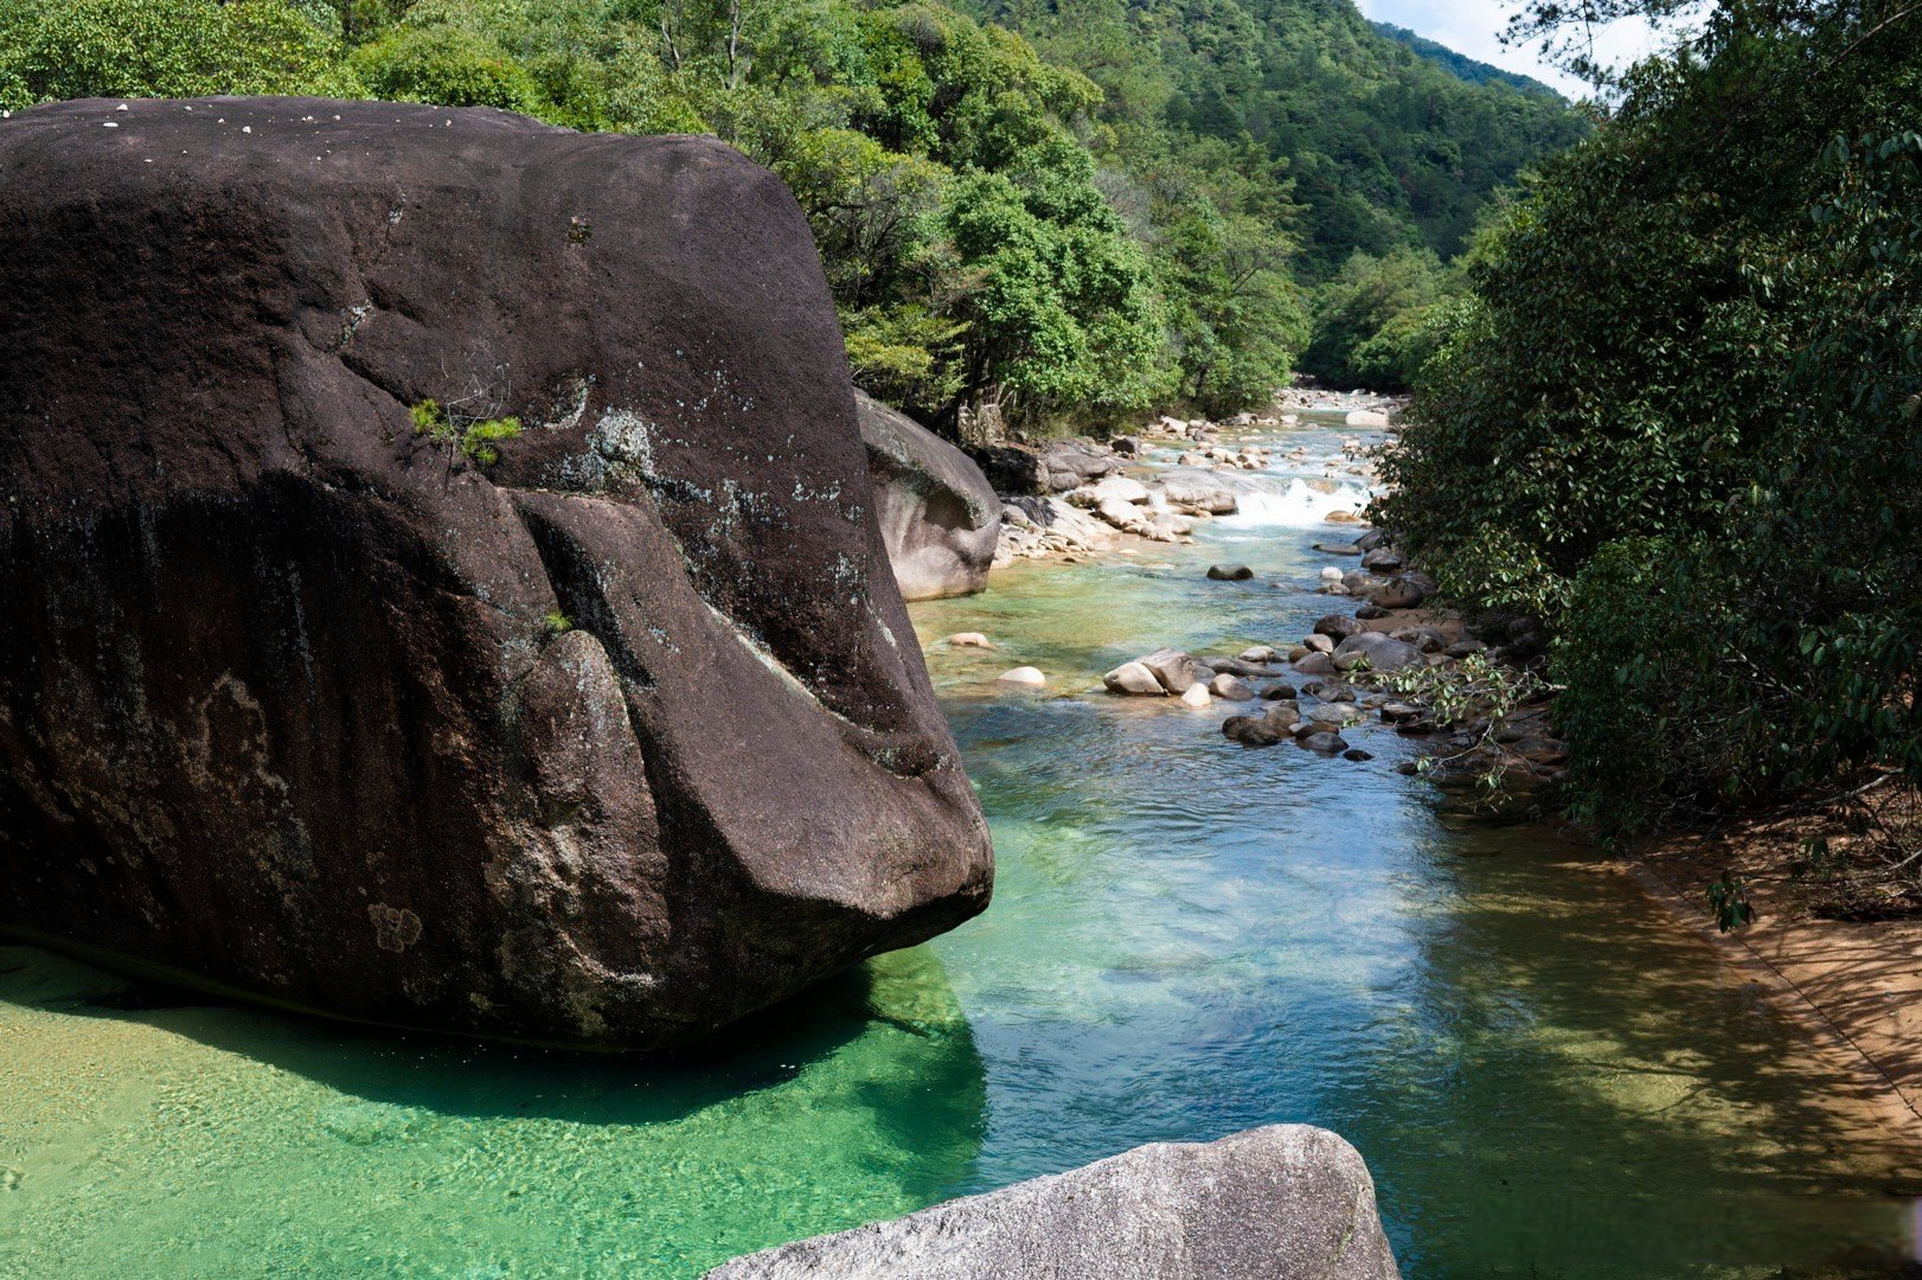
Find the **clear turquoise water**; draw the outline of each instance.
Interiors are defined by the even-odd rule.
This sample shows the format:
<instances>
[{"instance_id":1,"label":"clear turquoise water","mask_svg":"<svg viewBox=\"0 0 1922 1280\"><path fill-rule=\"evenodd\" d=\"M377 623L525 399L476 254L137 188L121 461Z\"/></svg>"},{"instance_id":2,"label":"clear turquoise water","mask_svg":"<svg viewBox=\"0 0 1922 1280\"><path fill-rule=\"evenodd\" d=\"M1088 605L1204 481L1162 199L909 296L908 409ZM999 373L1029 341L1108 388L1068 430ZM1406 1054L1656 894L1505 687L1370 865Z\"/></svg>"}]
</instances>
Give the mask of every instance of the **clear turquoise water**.
<instances>
[{"instance_id":1,"label":"clear turquoise water","mask_svg":"<svg viewBox=\"0 0 1922 1280\"><path fill-rule=\"evenodd\" d=\"M1200 712L1095 693L1100 671L1161 643L1218 651L1298 636L1327 602L1298 589L1326 559L1308 547L1336 530L1220 523L1202 543L1099 566L1011 569L986 596L916 607L922 638L982 629L1003 646L993 655L931 647L930 664L994 828L1001 870L993 909L932 945L882 959L703 1051L667 1065L549 1054L360 1030L140 988L30 948L0 948L0 1276L690 1276L736 1253L1079 1164L1151 1139L1204 1139L1268 1121L1313 1121L1339 1130L1368 1157L1397 1249L1410 1276L1883 1274L1914 1249L1910 1204L1882 1190L1915 1151L1715 955L1584 850L1537 831L1451 826L1419 784L1392 771L1411 747L1383 732L1350 735L1375 761L1325 760L1288 746L1245 752L1217 733L1227 705ZM997 689L994 674L1030 661L1052 675L1041 696ZM1254 584L1204 582L1206 563L1232 557L1258 569Z\"/></svg>"}]
</instances>

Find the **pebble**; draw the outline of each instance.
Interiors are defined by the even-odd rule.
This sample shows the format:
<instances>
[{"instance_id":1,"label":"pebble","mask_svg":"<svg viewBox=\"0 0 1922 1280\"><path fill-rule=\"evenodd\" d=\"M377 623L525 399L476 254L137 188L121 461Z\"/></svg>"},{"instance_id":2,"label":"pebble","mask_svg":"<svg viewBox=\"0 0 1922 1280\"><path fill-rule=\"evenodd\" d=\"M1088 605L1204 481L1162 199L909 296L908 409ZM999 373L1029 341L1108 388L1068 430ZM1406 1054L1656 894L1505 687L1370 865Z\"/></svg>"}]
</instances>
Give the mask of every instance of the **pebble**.
<instances>
[{"instance_id":1,"label":"pebble","mask_svg":"<svg viewBox=\"0 0 1922 1280\"><path fill-rule=\"evenodd\" d=\"M942 642L952 647L971 647L991 650L997 648L982 632L964 632L950 635Z\"/></svg>"}]
</instances>

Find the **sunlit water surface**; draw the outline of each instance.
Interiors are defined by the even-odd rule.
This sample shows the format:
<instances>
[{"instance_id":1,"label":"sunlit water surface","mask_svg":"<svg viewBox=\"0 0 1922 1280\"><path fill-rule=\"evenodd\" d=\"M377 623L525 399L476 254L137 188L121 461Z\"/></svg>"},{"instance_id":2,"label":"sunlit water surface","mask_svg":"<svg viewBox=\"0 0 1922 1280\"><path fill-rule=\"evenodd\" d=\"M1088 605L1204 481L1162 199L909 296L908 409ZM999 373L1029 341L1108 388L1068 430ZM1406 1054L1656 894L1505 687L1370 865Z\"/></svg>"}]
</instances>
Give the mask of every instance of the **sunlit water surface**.
<instances>
[{"instance_id":1,"label":"sunlit water surface","mask_svg":"<svg viewBox=\"0 0 1922 1280\"><path fill-rule=\"evenodd\" d=\"M1304 590L1327 558L1309 545L1344 532L1302 519L1302 491L1280 482L1265 523L1233 519L1204 526L1201 543L1085 567L1016 566L984 596L915 607L929 661L994 830L1000 873L992 910L932 945L882 959L684 1061L651 1065L371 1032L132 985L29 947L0 948L0 1276L36 1277L253 1276L691 1276L733 1254L1080 1164L1153 1139L1206 1139L1269 1121L1313 1121L1345 1134L1368 1158L1393 1240L1409 1276L1886 1274L1912 1251L1911 1205L1886 1190L1913 1153L1852 1082L1828 1065L1703 943L1581 849L1537 831L1450 826L1419 783L1393 771L1415 748L1380 729L1349 733L1375 760L1324 759L1287 745L1248 752L1218 734L1228 703L1204 711L1106 697L1098 673L1163 643L1215 653L1299 636L1330 602ZM1038 696L995 686L996 673L1032 662L1052 677ZM992 655L933 643L956 630L985 630L1002 647ZM1250 563L1254 582L1206 582L1201 570L1220 558Z\"/></svg>"}]
</instances>

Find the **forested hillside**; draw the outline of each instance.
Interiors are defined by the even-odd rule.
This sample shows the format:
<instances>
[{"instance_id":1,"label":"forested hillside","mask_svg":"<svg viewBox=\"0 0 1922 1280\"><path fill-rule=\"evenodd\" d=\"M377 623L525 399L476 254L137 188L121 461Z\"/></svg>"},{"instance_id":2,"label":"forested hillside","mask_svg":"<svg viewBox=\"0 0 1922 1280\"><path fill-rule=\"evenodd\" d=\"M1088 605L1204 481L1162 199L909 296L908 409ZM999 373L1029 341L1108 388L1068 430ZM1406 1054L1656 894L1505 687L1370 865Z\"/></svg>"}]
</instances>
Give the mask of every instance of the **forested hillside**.
<instances>
[{"instance_id":1,"label":"forested hillside","mask_svg":"<svg viewBox=\"0 0 1922 1280\"><path fill-rule=\"evenodd\" d=\"M1310 372L1392 385L1407 377L1428 305L1448 291L1441 262L1456 253L1492 193L1584 129L1560 100L1500 83L1472 85L1371 29L1347 0L1078 0L896 4L853 0L0 0L0 106L79 96L297 92L504 107L584 130L714 132L787 179L816 230L859 380L877 394L942 424L1099 424L1154 405L1185 403L1216 413L1262 401L1308 351Z\"/></svg>"},{"instance_id":2,"label":"forested hillside","mask_svg":"<svg viewBox=\"0 0 1922 1280\"><path fill-rule=\"evenodd\" d=\"M1502 82L1522 90L1555 96L1555 90L1539 80L1471 58L1435 41L1423 37L1411 30L1389 23L1377 21L1371 24L1377 32L1404 45L1419 55L1435 63L1459 78L1472 83Z\"/></svg>"}]
</instances>

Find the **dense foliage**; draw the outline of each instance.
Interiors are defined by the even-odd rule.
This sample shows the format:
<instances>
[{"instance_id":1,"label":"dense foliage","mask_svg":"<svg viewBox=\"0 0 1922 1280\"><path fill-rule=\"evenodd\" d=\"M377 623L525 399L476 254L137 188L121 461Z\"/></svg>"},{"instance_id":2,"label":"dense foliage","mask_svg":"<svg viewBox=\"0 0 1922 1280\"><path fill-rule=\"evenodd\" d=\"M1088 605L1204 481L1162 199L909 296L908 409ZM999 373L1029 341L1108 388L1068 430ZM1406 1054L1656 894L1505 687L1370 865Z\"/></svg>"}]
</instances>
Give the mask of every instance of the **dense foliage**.
<instances>
[{"instance_id":1,"label":"dense foliage","mask_svg":"<svg viewBox=\"0 0 1922 1280\"><path fill-rule=\"evenodd\" d=\"M1818 3L1719 8L1697 44L1629 75L1620 112L1588 142L1555 163L1491 234L1471 268L1475 299L1455 316L1427 373L1414 430L1388 470L1401 489L1385 509L1450 592L1469 603L1548 614L1560 627L1554 653L1576 802L1603 830L1626 831L1673 810L1826 781L1852 765L1879 762L1922 778L1922 710L1917 700L1922 583L1915 552L1922 525L1922 195L1922 6Z\"/></svg>"},{"instance_id":2,"label":"dense foliage","mask_svg":"<svg viewBox=\"0 0 1922 1280\"><path fill-rule=\"evenodd\" d=\"M1365 272L1350 253L1428 270L1455 251L1489 193L1582 128L1558 99L1498 83L1474 86L1371 30L1346 0L1028 0L962 4L836 0L0 0L0 108L65 97L274 92L362 96L508 108L581 129L714 132L778 171L796 192L819 240L858 378L874 392L954 428L961 419L1099 423L1154 404L1184 402L1214 413L1258 403L1286 378L1309 337L1309 292L1326 280ZM1340 342L1322 337L1330 368L1403 369L1397 313L1344 305ZM1349 347L1375 342L1356 366Z\"/></svg>"}]
</instances>

